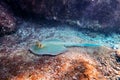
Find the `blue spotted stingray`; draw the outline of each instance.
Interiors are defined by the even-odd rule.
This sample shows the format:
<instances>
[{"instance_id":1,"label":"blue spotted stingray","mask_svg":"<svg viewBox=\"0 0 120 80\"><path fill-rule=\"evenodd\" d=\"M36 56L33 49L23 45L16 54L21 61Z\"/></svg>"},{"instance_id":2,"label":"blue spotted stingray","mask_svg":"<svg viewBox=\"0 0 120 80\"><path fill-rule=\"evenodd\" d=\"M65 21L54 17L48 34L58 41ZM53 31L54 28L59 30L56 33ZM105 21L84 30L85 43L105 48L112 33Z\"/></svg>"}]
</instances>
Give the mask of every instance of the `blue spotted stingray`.
<instances>
[{"instance_id":1,"label":"blue spotted stingray","mask_svg":"<svg viewBox=\"0 0 120 80\"><path fill-rule=\"evenodd\" d=\"M35 54L40 55L57 55L66 51L67 51L67 48L70 47L98 47L102 45L94 44L82 44L78 43L66 42L63 41L58 39L52 39L50 40L46 40L41 42L41 44L44 46L41 48L37 47L39 46L34 45L30 47L30 51Z\"/></svg>"}]
</instances>

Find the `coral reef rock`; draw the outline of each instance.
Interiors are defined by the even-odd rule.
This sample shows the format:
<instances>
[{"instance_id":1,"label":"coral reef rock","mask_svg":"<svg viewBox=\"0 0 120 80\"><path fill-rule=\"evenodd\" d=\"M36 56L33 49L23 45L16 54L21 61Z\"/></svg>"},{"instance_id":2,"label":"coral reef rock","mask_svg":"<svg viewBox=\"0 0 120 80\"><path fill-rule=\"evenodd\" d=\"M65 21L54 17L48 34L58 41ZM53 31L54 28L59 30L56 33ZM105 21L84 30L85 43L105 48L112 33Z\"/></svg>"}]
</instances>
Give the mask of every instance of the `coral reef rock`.
<instances>
[{"instance_id":1,"label":"coral reef rock","mask_svg":"<svg viewBox=\"0 0 120 80\"><path fill-rule=\"evenodd\" d=\"M9 33L15 30L16 22L14 17L13 16L12 12L11 12L6 4L2 2L0 2L0 36L3 34Z\"/></svg>"},{"instance_id":2,"label":"coral reef rock","mask_svg":"<svg viewBox=\"0 0 120 80\"><path fill-rule=\"evenodd\" d=\"M23 13L27 12L28 14L33 13L43 16L48 19L52 19L64 22L68 22L68 23L73 25L77 25L81 28L86 28L91 29L95 31L101 29L99 30L103 29L102 31L103 33L103 30L108 31L106 32L113 31L120 31L120 25L119 27L120 19L120 1L118 0L85 0L51 0L53 1L49 0L11 0L9 2L13 3L11 4L20 7L16 7L22 9L22 11L26 11Z\"/></svg>"},{"instance_id":3,"label":"coral reef rock","mask_svg":"<svg viewBox=\"0 0 120 80\"><path fill-rule=\"evenodd\" d=\"M67 52L60 54L56 56L39 56L35 55L30 52L26 50L20 49L18 49L9 53L9 55L4 55L4 53L2 52L0 52L1 56L0 54L0 80L94 80L115 80L120 77L120 72L119 67L120 69L119 62L116 61L116 51L112 50L108 48L104 47L94 48L82 47L80 48L69 48L69 50Z\"/></svg>"}]
</instances>

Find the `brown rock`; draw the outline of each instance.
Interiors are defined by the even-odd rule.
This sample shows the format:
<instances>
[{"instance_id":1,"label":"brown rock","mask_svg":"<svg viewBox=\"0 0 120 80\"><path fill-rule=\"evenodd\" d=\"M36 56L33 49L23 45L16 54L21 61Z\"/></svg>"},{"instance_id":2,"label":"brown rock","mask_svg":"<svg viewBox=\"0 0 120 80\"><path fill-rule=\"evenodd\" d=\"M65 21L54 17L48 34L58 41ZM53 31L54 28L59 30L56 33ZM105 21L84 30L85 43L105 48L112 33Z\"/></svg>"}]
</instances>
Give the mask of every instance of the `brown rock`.
<instances>
[{"instance_id":1,"label":"brown rock","mask_svg":"<svg viewBox=\"0 0 120 80\"><path fill-rule=\"evenodd\" d=\"M92 79L99 80L117 80L118 77L119 79L120 71L120 66L118 61L116 61L116 55L115 51L109 48L105 47L100 47L92 48L86 47L83 47L79 48L69 48L67 52L60 54L56 56L38 56L33 54L26 50L21 49L13 50L10 53L9 51L9 55L5 55L5 53L4 52L0 52L0 80L37 80L41 79L46 80L94 80Z\"/></svg>"},{"instance_id":2,"label":"brown rock","mask_svg":"<svg viewBox=\"0 0 120 80\"><path fill-rule=\"evenodd\" d=\"M1 61L0 65L1 65L0 75L0 79L5 80L5 79L14 80L37 80L41 79L46 80L93 80L91 79L100 80L106 80L102 73L101 72L98 68L96 61L90 57L87 53L79 52L82 50L76 49L70 49L69 51L64 53L57 56L51 57L53 56L36 56L28 52L29 51L21 50L15 51L6 58L7 57L1 57L0 59ZM7 72L6 73L6 74L3 73ZM6 70L3 70L4 69Z\"/></svg>"}]
</instances>

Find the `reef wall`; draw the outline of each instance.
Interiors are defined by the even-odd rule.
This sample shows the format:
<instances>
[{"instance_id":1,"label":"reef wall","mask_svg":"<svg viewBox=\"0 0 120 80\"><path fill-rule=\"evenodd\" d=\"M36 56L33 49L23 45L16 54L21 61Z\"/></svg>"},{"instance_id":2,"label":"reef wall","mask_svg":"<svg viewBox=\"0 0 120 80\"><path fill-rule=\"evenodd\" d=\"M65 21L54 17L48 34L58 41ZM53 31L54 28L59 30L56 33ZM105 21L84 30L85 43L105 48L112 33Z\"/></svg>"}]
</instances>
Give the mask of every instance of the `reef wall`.
<instances>
[{"instance_id":1,"label":"reef wall","mask_svg":"<svg viewBox=\"0 0 120 80\"><path fill-rule=\"evenodd\" d=\"M28 17L32 17L33 15L39 17L37 16L51 20L54 20L67 23L73 25L77 25L79 28L88 29L92 31L99 31L107 33L112 32L119 32L120 30L120 0L51 0L53 1L49 0L1 0L4 2L8 4L9 6L7 7L12 7L13 11L15 14L19 14L21 17L21 15L25 17L27 15L31 15ZM11 22L14 22L14 20L11 20ZM9 13L8 11L7 15ZM6 19L9 20L11 19ZM4 12L3 10L2 12Z\"/></svg>"},{"instance_id":2,"label":"reef wall","mask_svg":"<svg viewBox=\"0 0 120 80\"><path fill-rule=\"evenodd\" d=\"M17 8L21 9L25 13L29 14L33 13L38 16L44 17L48 19L52 19L64 22L66 22L73 25L77 25L81 28L93 29L92 30L94 31L101 30L105 32L105 31L109 32L110 31L115 31L119 32L120 30L120 0L51 0L53 1L49 0L7 0L7 3L10 3Z\"/></svg>"}]
</instances>

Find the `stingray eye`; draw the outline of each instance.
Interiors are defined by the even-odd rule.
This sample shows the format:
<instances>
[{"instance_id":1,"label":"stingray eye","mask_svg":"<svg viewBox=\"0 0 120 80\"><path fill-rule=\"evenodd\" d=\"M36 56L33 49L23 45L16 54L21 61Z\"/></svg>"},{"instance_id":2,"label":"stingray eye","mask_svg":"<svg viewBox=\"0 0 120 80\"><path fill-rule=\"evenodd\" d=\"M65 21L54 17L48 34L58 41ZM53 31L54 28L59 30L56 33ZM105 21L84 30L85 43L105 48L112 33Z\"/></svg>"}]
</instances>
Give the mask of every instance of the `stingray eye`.
<instances>
[{"instance_id":1,"label":"stingray eye","mask_svg":"<svg viewBox=\"0 0 120 80\"><path fill-rule=\"evenodd\" d=\"M40 47L41 43L38 41L34 44L38 47Z\"/></svg>"},{"instance_id":2,"label":"stingray eye","mask_svg":"<svg viewBox=\"0 0 120 80\"><path fill-rule=\"evenodd\" d=\"M40 47L42 47L42 44L40 44Z\"/></svg>"}]
</instances>

